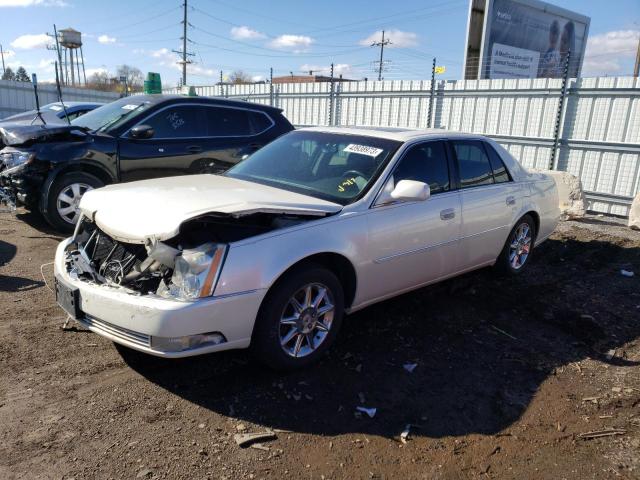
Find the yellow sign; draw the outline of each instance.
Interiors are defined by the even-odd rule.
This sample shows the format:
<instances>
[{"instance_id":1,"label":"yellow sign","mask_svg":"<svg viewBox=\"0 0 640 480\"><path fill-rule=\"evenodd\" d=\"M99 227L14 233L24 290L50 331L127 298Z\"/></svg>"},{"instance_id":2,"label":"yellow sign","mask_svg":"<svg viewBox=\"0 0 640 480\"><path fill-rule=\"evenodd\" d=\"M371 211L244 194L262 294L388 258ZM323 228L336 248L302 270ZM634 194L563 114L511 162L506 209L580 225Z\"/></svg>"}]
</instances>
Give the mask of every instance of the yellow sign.
<instances>
[{"instance_id":1,"label":"yellow sign","mask_svg":"<svg viewBox=\"0 0 640 480\"><path fill-rule=\"evenodd\" d=\"M438 74L444 74L446 70L446 67L444 66L436 66L435 69L435 73Z\"/></svg>"}]
</instances>

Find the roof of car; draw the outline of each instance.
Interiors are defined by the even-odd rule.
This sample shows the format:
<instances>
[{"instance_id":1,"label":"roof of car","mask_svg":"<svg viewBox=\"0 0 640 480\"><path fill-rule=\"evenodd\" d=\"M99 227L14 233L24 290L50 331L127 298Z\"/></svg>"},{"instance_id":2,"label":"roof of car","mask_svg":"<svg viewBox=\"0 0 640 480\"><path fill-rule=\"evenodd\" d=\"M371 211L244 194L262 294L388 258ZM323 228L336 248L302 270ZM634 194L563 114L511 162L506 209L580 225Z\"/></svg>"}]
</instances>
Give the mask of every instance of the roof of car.
<instances>
[{"instance_id":1,"label":"roof of car","mask_svg":"<svg viewBox=\"0 0 640 480\"><path fill-rule=\"evenodd\" d=\"M417 129L397 127L336 127L321 126L317 127L308 127L303 129L307 130L330 133L336 133L348 135L356 135L369 136L405 142L413 139L433 137L464 138L478 138L481 136L477 135L440 129Z\"/></svg>"},{"instance_id":2,"label":"roof of car","mask_svg":"<svg viewBox=\"0 0 640 480\"><path fill-rule=\"evenodd\" d=\"M157 104L169 101L175 101L199 103L209 103L219 105L224 105L245 108L254 108L260 110L265 110L282 111L282 109L263 104L255 103L243 100L235 100L217 97L197 96L190 96L175 94L144 94L142 95L136 95L135 98L137 99L141 98L153 104Z\"/></svg>"}]
</instances>

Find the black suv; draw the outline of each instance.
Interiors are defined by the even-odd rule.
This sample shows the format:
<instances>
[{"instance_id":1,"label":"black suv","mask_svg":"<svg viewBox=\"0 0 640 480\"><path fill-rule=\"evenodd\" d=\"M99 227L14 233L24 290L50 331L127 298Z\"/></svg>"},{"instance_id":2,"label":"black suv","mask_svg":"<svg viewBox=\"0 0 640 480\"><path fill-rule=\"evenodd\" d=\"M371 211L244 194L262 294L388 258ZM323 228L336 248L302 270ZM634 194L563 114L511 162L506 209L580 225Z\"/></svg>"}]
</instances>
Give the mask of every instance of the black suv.
<instances>
[{"instance_id":1,"label":"black suv","mask_svg":"<svg viewBox=\"0 0 640 480\"><path fill-rule=\"evenodd\" d=\"M72 121L70 125L25 125L0 128L1 141L7 146L0 153L0 199L40 210L49 223L58 230L71 231L78 217L78 204L83 192L111 183L195 173L221 173L282 134L291 131L293 127L277 108L240 101L213 98L170 95L140 95L120 99L96 109Z\"/></svg>"}]
</instances>

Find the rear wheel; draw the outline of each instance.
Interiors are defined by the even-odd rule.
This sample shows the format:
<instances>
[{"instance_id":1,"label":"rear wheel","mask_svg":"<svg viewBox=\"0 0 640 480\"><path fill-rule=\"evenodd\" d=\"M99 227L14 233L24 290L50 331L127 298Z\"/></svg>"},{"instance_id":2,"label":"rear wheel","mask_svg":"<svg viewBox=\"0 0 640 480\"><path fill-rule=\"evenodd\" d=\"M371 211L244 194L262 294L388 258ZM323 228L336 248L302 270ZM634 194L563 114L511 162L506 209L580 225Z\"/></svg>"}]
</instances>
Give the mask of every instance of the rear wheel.
<instances>
[{"instance_id":1,"label":"rear wheel","mask_svg":"<svg viewBox=\"0 0 640 480\"><path fill-rule=\"evenodd\" d=\"M287 370L305 367L317 361L331 345L334 341L342 321L344 306L343 290L336 276L330 271L320 266L308 265L291 272L277 283L268 294L260 310L253 333L251 347L254 354L263 362L272 368Z\"/></svg>"},{"instance_id":2,"label":"rear wheel","mask_svg":"<svg viewBox=\"0 0 640 480\"><path fill-rule=\"evenodd\" d=\"M49 223L57 230L63 232L72 232L80 215L79 205L81 197L88 191L105 185L101 180L90 174L83 172L72 172L62 175L53 182L47 200L47 211L44 216Z\"/></svg>"},{"instance_id":3,"label":"rear wheel","mask_svg":"<svg viewBox=\"0 0 640 480\"><path fill-rule=\"evenodd\" d=\"M509 236L501 253L496 263L497 267L504 272L512 275L516 275L523 271L530 261L531 256L535 239L535 224L531 215L525 215L517 221Z\"/></svg>"}]
</instances>

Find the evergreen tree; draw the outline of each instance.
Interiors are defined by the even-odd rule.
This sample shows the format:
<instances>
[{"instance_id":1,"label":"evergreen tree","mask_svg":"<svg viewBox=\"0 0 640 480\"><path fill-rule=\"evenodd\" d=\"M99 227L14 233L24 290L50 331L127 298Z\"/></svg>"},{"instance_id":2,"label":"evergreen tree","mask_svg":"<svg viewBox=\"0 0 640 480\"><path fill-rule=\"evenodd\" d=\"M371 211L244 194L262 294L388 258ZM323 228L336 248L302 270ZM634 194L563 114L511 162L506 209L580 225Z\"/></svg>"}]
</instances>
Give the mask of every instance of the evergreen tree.
<instances>
[{"instance_id":1,"label":"evergreen tree","mask_svg":"<svg viewBox=\"0 0 640 480\"><path fill-rule=\"evenodd\" d=\"M3 80L8 80L15 81L16 79L16 75L10 67L6 67L5 71L1 78Z\"/></svg>"},{"instance_id":2,"label":"evergreen tree","mask_svg":"<svg viewBox=\"0 0 640 480\"><path fill-rule=\"evenodd\" d=\"M21 82L29 82L31 81L27 72L24 67L20 66L16 71L15 80Z\"/></svg>"}]
</instances>

